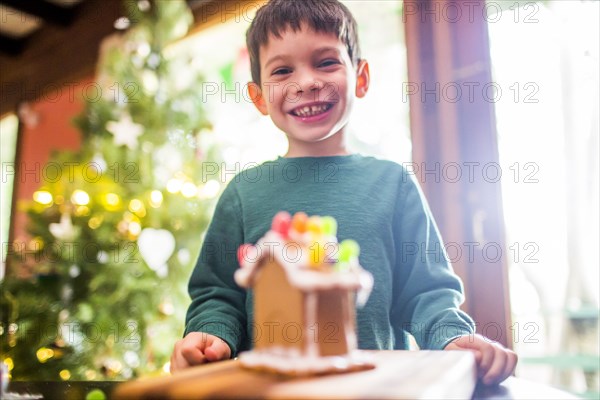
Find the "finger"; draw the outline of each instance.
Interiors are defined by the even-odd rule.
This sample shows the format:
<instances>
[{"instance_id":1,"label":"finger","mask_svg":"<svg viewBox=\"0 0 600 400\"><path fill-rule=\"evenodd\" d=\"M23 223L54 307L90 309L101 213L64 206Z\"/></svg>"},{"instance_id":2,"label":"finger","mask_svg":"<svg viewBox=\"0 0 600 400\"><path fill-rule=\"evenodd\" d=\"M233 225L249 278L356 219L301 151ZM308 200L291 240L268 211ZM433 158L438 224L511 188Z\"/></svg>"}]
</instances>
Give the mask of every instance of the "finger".
<instances>
[{"instance_id":1,"label":"finger","mask_svg":"<svg viewBox=\"0 0 600 400\"><path fill-rule=\"evenodd\" d=\"M477 364L478 366L481 362L482 358L482 352L477 350L472 350L473 353L475 357L476 366Z\"/></svg>"},{"instance_id":2,"label":"finger","mask_svg":"<svg viewBox=\"0 0 600 400\"><path fill-rule=\"evenodd\" d=\"M487 385L497 384L505 378L504 373L505 367L507 363L507 354L504 349L500 348L494 345L493 357L492 362L488 370L482 378L482 382Z\"/></svg>"},{"instance_id":3,"label":"finger","mask_svg":"<svg viewBox=\"0 0 600 400\"><path fill-rule=\"evenodd\" d=\"M175 350L171 355L169 365L169 371L171 375L177 371L177 367L175 361Z\"/></svg>"},{"instance_id":4,"label":"finger","mask_svg":"<svg viewBox=\"0 0 600 400\"><path fill-rule=\"evenodd\" d=\"M175 373L179 372L184 369L189 367L190 365L181 354L181 352L173 357L173 362L172 360L170 371L171 369L171 373Z\"/></svg>"},{"instance_id":5,"label":"finger","mask_svg":"<svg viewBox=\"0 0 600 400\"><path fill-rule=\"evenodd\" d=\"M207 361L217 361L226 359L230 358L231 352L229 346L222 339L215 337L210 346L206 348L204 353L206 357Z\"/></svg>"},{"instance_id":6,"label":"finger","mask_svg":"<svg viewBox=\"0 0 600 400\"><path fill-rule=\"evenodd\" d=\"M486 375L492 365L494 357L494 346L488 343L487 345L482 346L478 351L482 354L478 363L478 376L481 378Z\"/></svg>"},{"instance_id":7,"label":"finger","mask_svg":"<svg viewBox=\"0 0 600 400\"><path fill-rule=\"evenodd\" d=\"M175 348L171 356L170 365L170 370L171 374L178 372L185 368L189 367L189 363L185 360L181 354L179 341L175 346Z\"/></svg>"},{"instance_id":8,"label":"finger","mask_svg":"<svg viewBox=\"0 0 600 400\"><path fill-rule=\"evenodd\" d=\"M462 348L455 343L453 342L452 342L448 344L444 347L444 350L462 350Z\"/></svg>"},{"instance_id":9,"label":"finger","mask_svg":"<svg viewBox=\"0 0 600 400\"><path fill-rule=\"evenodd\" d=\"M482 354L480 351L467 347L462 347L458 345L455 343L450 343L443 349L445 350L456 351L454 350L465 351L471 351L474 356L476 364L479 364L481 360Z\"/></svg>"},{"instance_id":10,"label":"finger","mask_svg":"<svg viewBox=\"0 0 600 400\"><path fill-rule=\"evenodd\" d=\"M515 368L518 360L518 358L517 354L510 350L508 350L507 355L507 362L504 371L503 376L504 376L503 380L507 378L514 373Z\"/></svg>"},{"instance_id":11,"label":"finger","mask_svg":"<svg viewBox=\"0 0 600 400\"><path fill-rule=\"evenodd\" d=\"M489 340L477 334L465 335L458 338L445 348L449 348L450 345L457 346L463 350L470 350L474 352L477 366L478 376L479 378L483 377L490 367L493 357L493 344L489 342Z\"/></svg>"},{"instance_id":12,"label":"finger","mask_svg":"<svg viewBox=\"0 0 600 400\"><path fill-rule=\"evenodd\" d=\"M202 348L204 348L204 344L200 343L196 343L190 340L182 342L180 353L183 359L187 362L188 366L201 364L205 362L206 358Z\"/></svg>"}]
</instances>

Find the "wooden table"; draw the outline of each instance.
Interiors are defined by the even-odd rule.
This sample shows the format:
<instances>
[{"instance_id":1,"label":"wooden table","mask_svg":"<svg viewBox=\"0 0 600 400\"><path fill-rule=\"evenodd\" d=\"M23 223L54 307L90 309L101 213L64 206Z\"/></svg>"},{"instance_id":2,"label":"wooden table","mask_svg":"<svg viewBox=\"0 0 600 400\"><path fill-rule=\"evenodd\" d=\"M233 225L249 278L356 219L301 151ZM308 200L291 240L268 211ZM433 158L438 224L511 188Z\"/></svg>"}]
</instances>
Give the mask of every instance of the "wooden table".
<instances>
[{"instance_id":1,"label":"wooden table","mask_svg":"<svg viewBox=\"0 0 600 400\"><path fill-rule=\"evenodd\" d=\"M220 363L197 367L171 377L165 377L127 382L99 381L12 381L9 385L9 391L23 394L30 393L43 395L43 399L79 400L85 398L90 391L100 389L106 394L107 399L135 397L142 398L165 398L169 393L172 398L176 391L185 391L178 386L192 385L205 387L197 393L193 393L191 397L196 397L201 395L208 396L206 390L214 384L230 386L229 391L230 396L247 397L266 397L265 392L260 392L253 386L259 386L264 389L268 385L278 385L278 379L261 377L252 382L245 381L235 382L239 377L239 371L235 368L236 361L227 361ZM487 386L477 385L472 398L478 400L521 400L558 399L565 400L578 398L568 393L542 384L512 377L497 386ZM233 374L229 377L219 378L217 383L209 380L211 375L218 376L228 371ZM336 393L338 398L348 388L342 387ZM198 376L207 378L203 380L198 380ZM301 392L295 397L304 397ZM402 380L402 373L397 378ZM430 370L436 370L434 365ZM295 383L301 384L301 380Z\"/></svg>"},{"instance_id":2,"label":"wooden table","mask_svg":"<svg viewBox=\"0 0 600 400\"><path fill-rule=\"evenodd\" d=\"M141 380L124 384L115 390L114 397L118 399L145 398L187 399L192 398L283 398L326 399L342 398L347 399L405 399L428 398L467 399L471 398L476 382L474 357L470 352L456 351L382 351L371 353L377 368L372 370L314 377L290 378L244 369L237 360L226 361L210 365L195 367L169 377Z\"/></svg>"}]
</instances>

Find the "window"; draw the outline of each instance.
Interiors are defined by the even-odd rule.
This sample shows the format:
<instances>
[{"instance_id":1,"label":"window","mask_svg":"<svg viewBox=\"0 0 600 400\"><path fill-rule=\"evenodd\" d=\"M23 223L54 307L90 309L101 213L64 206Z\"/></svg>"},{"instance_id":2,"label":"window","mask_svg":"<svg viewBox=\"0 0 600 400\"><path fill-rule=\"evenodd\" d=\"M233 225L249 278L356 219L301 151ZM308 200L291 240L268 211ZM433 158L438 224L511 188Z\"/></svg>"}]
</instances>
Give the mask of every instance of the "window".
<instances>
[{"instance_id":1,"label":"window","mask_svg":"<svg viewBox=\"0 0 600 400\"><path fill-rule=\"evenodd\" d=\"M598 349L599 259L598 170L599 68L598 59L599 37L599 3L589 1L548 1L523 3L521 8L509 7L502 11L502 17L489 22L494 81L499 89L496 94L496 108L500 158L503 168L503 197L506 222L513 325L514 346L520 357L519 376L548 382L577 392L598 395Z\"/></svg>"},{"instance_id":2,"label":"window","mask_svg":"<svg viewBox=\"0 0 600 400\"><path fill-rule=\"evenodd\" d=\"M14 180L15 166L15 158L17 141L18 125L18 118L14 115L10 115L0 120L1 144L0 148L1 162L1 173L2 179L1 183L0 204L1 204L0 213L1 228L0 235L0 242L2 245L2 264L0 268L0 280L4 277L5 269L5 263L9 240L9 234Z\"/></svg>"}]
</instances>

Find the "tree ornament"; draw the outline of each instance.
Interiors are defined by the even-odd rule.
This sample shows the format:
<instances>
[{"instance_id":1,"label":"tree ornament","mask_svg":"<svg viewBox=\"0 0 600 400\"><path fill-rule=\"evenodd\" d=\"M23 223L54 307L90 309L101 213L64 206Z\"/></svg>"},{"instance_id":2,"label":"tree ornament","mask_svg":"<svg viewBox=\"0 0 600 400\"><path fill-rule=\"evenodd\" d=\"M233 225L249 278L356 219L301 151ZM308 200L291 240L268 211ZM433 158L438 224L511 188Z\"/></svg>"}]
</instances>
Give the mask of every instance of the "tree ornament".
<instances>
[{"instance_id":1,"label":"tree ornament","mask_svg":"<svg viewBox=\"0 0 600 400\"><path fill-rule=\"evenodd\" d=\"M166 263L173 253L176 245L174 235L169 231L164 229L144 228L140 234L137 240L139 250L142 257L148 266L153 270L162 274L164 273L164 268L160 268L167 265Z\"/></svg>"},{"instance_id":2,"label":"tree ornament","mask_svg":"<svg viewBox=\"0 0 600 400\"><path fill-rule=\"evenodd\" d=\"M133 122L130 115L124 114L118 122L112 121L107 122L106 129L114 135L114 145L119 146L126 145L129 149L133 150L137 148L138 144L138 138L143 132L143 126Z\"/></svg>"},{"instance_id":3,"label":"tree ornament","mask_svg":"<svg viewBox=\"0 0 600 400\"><path fill-rule=\"evenodd\" d=\"M64 241L71 241L77 237L80 228L73 226L70 214L64 212L61 216L59 223L49 223L49 231L56 239Z\"/></svg>"}]
</instances>

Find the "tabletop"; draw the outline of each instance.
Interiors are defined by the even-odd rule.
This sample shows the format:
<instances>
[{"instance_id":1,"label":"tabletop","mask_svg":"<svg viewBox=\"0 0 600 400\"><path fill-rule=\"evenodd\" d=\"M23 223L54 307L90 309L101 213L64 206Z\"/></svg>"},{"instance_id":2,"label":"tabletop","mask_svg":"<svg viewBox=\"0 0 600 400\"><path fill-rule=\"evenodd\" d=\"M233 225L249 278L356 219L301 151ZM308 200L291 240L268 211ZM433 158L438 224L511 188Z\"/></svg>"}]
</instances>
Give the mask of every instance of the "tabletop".
<instances>
[{"instance_id":1,"label":"tabletop","mask_svg":"<svg viewBox=\"0 0 600 400\"><path fill-rule=\"evenodd\" d=\"M150 377L128 382L10 382L9 391L21 393L42 393L44 398L81 399L93 389L101 389L109 399L146 398L308 398L405 398L432 398L497 400L528 399L577 399L574 395L545 385L512 377L497 386L475 385L473 359L469 352L400 351L388 352L374 352L377 366L374 370L304 378L292 378L244 369L236 359L191 368L172 376Z\"/></svg>"},{"instance_id":2,"label":"tabletop","mask_svg":"<svg viewBox=\"0 0 600 400\"><path fill-rule=\"evenodd\" d=\"M124 385L116 390L115 397L121 399L152 397L157 396L168 399L191 398L291 398L317 399L358 398L363 399L470 398L476 383L474 358L472 353L464 351L378 351L369 353L376 368L363 371L317 376L290 378L271 373L254 371L242 367L238 360L227 361L203 367L187 370L166 379L142 380Z\"/></svg>"}]
</instances>

